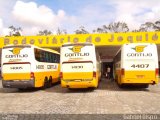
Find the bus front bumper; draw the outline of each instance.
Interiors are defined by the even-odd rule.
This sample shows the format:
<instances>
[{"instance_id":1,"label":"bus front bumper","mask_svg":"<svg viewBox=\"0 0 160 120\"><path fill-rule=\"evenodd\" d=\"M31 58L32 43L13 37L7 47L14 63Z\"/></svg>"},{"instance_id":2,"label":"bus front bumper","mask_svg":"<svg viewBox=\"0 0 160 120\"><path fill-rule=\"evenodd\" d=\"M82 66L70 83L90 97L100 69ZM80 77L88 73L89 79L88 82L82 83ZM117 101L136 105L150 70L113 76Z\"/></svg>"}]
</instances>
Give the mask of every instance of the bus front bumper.
<instances>
[{"instance_id":1,"label":"bus front bumper","mask_svg":"<svg viewBox=\"0 0 160 120\"><path fill-rule=\"evenodd\" d=\"M35 81L33 80L2 80L2 84L4 88L30 88L35 87Z\"/></svg>"}]
</instances>

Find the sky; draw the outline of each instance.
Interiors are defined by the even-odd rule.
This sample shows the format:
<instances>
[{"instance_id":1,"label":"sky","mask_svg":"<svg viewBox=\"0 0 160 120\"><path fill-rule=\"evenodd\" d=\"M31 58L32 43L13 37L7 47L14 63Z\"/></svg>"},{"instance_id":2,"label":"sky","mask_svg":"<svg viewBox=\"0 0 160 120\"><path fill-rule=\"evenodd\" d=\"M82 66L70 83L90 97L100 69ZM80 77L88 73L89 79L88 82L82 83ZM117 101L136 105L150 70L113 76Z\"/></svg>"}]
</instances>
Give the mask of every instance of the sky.
<instances>
[{"instance_id":1,"label":"sky","mask_svg":"<svg viewBox=\"0 0 160 120\"><path fill-rule=\"evenodd\" d=\"M21 35L34 35L38 34L38 31L47 29L54 33L58 28L67 30L67 33L72 34L81 26L84 26L87 31L91 32L97 28L110 23L119 21L127 23L130 30L139 29L140 25L146 22L154 22L160 20L160 0L0 0L0 36L4 36L8 34L9 31L8 27L12 25L16 27L21 27L23 30Z\"/></svg>"}]
</instances>

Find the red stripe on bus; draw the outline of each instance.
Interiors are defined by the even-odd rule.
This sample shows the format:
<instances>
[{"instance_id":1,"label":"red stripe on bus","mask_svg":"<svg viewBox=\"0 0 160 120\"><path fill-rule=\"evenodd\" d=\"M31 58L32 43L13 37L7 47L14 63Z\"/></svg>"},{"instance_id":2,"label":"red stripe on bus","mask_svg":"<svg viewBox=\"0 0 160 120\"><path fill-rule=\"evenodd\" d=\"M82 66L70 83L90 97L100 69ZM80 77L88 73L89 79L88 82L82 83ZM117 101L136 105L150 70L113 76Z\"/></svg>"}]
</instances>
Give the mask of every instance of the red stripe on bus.
<instances>
[{"instance_id":1,"label":"red stripe on bus","mask_svg":"<svg viewBox=\"0 0 160 120\"><path fill-rule=\"evenodd\" d=\"M93 63L93 61L66 61L61 64L68 63Z\"/></svg>"},{"instance_id":2,"label":"red stripe on bus","mask_svg":"<svg viewBox=\"0 0 160 120\"><path fill-rule=\"evenodd\" d=\"M10 64L32 64L29 62L12 62L8 63L3 63L3 65Z\"/></svg>"}]
</instances>

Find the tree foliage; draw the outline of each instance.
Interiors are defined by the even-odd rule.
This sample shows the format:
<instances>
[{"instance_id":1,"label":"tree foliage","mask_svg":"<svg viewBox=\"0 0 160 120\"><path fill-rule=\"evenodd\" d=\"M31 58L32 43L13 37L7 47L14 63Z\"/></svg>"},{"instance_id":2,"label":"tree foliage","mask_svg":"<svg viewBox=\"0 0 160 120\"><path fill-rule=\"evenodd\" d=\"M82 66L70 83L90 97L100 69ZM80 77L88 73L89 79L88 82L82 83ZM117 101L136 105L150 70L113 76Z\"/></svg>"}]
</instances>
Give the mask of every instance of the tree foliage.
<instances>
[{"instance_id":1,"label":"tree foliage","mask_svg":"<svg viewBox=\"0 0 160 120\"><path fill-rule=\"evenodd\" d=\"M159 30L160 32L160 20L155 22L155 26L158 32Z\"/></svg>"},{"instance_id":2,"label":"tree foliage","mask_svg":"<svg viewBox=\"0 0 160 120\"><path fill-rule=\"evenodd\" d=\"M146 22L146 23L141 25L139 29L140 32L155 31L157 30L157 29L155 24L151 22Z\"/></svg>"},{"instance_id":3,"label":"tree foliage","mask_svg":"<svg viewBox=\"0 0 160 120\"><path fill-rule=\"evenodd\" d=\"M45 29L45 30L38 31L40 32L36 35L43 36L52 35L53 33L51 31ZM64 29L62 30L58 28L54 33L55 34L58 35L67 34L67 31Z\"/></svg>"},{"instance_id":4,"label":"tree foliage","mask_svg":"<svg viewBox=\"0 0 160 120\"><path fill-rule=\"evenodd\" d=\"M122 22L117 22L109 24L107 28L108 28L109 32L116 32L114 33L123 32L128 32L129 30L128 25L126 23Z\"/></svg>"},{"instance_id":5,"label":"tree foliage","mask_svg":"<svg viewBox=\"0 0 160 120\"><path fill-rule=\"evenodd\" d=\"M155 22L147 22L143 24L142 23L138 30L134 30L133 32L149 32L154 31L152 32L156 31L160 31L160 20L159 20Z\"/></svg>"},{"instance_id":6,"label":"tree foliage","mask_svg":"<svg viewBox=\"0 0 160 120\"><path fill-rule=\"evenodd\" d=\"M84 26L80 26L79 29L78 29L75 31L73 31L77 34L86 34L90 33L86 30Z\"/></svg>"},{"instance_id":7,"label":"tree foliage","mask_svg":"<svg viewBox=\"0 0 160 120\"><path fill-rule=\"evenodd\" d=\"M17 28L12 25L13 26L9 26L9 31L10 29L9 33L10 34L6 36L21 36L21 34L22 28L20 27Z\"/></svg>"},{"instance_id":8,"label":"tree foliage","mask_svg":"<svg viewBox=\"0 0 160 120\"><path fill-rule=\"evenodd\" d=\"M101 27L99 27L95 30L92 32L103 33L113 33L124 32L128 32L129 30L128 25L124 22L112 22L114 23L110 23L109 25L104 25Z\"/></svg>"},{"instance_id":9,"label":"tree foliage","mask_svg":"<svg viewBox=\"0 0 160 120\"><path fill-rule=\"evenodd\" d=\"M56 32L57 35L62 35L67 34L67 30L63 29L61 30L59 27Z\"/></svg>"},{"instance_id":10,"label":"tree foliage","mask_svg":"<svg viewBox=\"0 0 160 120\"><path fill-rule=\"evenodd\" d=\"M51 31L44 29L46 30L38 31L40 32L36 35L43 36L51 35L53 33Z\"/></svg>"},{"instance_id":11,"label":"tree foliage","mask_svg":"<svg viewBox=\"0 0 160 120\"><path fill-rule=\"evenodd\" d=\"M100 27L98 27L91 32L95 33L115 33L124 32L128 32L130 31L128 26L127 23L123 22L119 22L121 21L117 22L114 22L107 25L103 25ZM141 32L160 31L160 20L159 20L155 22L147 22L143 24L141 24L139 28L131 31L134 32ZM9 35L6 36L21 36L22 27L21 29L21 27L17 27L16 29L16 27L12 25L13 26L9 26ZM77 30L74 31L76 35L77 34L87 34L89 33L84 26L80 26ZM48 36L46 35L50 35L53 33L49 30L45 29L46 30L40 30L37 35L41 36L43 35ZM58 28L55 32L56 35L62 35L67 34L67 30Z\"/></svg>"}]
</instances>

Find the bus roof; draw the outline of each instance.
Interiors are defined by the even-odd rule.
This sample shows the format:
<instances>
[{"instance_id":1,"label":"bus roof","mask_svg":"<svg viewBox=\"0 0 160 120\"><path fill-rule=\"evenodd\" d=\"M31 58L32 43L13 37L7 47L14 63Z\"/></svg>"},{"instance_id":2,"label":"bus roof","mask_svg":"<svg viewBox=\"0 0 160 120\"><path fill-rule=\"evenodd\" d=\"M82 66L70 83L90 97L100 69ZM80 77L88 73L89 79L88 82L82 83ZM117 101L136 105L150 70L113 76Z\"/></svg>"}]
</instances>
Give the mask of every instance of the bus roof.
<instances>
[{"instance_id":1,"label":"bus roof","mask_svg":"<svg viewBox=\"0 0 160 120\"><path fill-rule=\"evenodd\" d=\"M26 47L31 48L31 47L39 49L50 52L53 52L57 54L61 54L60 53L52 49L46 48L42 48L34 45L28 44L22 44L20 45L7 45L3 47L3 49L17 47Z\"/></svg>"},{"instance_id":2,"label":"bus roof","mask_svg":"<svg viewBox=\"0 0 160 120\"><path fill-rule=\"evenodd\" d=\"M155 45L155 43L126 43L121 46L126 45L145 45L143 44L148 45Z\"/></svg>"},{"instance_id":3,"label":"bus roof","mask_svg":"<svg viewBox=\"0 0 160 120\"><path fill-rule=\"evenodd\" d=\"M85 42L83 43L65 43L61 46L63 47L76 45L82 45L93 46L94 44L93 43Z\"/></svg>"},{"instance_id":4,"label":"bus roof","mask_svg":"<svg viewBox=\"0 0 160 120\"><path fill-rule=\"evenodd\" d=\"M12 45L7 45L3 47L3 49L7 48L20 47L30 47L32 46L28 44L20 45L16 45L10 44Z\"/></svg>"}]
</instances>

